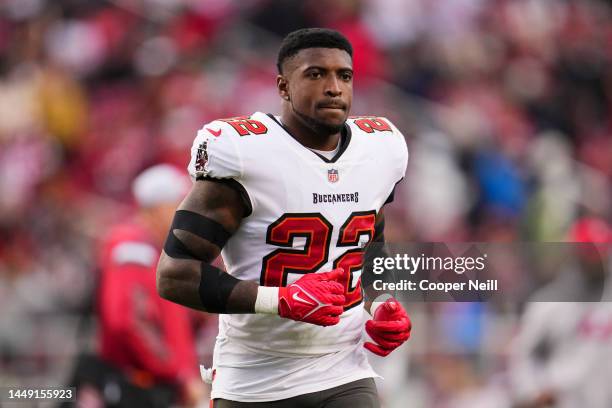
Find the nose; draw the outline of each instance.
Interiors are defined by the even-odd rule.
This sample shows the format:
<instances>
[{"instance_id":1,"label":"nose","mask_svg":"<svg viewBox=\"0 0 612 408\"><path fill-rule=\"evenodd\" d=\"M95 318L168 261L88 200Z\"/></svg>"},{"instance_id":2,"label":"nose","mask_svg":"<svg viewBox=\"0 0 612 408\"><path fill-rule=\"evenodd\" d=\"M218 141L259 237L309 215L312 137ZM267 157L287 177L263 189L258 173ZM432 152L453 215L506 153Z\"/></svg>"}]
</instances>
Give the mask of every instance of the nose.
<instances>
[{"instance_id":1,"label":"nose","mask_svg":"<svg viewBox=\"0 0 612 408\"><path fill-rule=\"evenodd\" d=\"M337 77L332 75L326 82L325 94L328 96L332 97L336 97L340 96L342 93L338 79Z\"/></svg>"}]
</instances>

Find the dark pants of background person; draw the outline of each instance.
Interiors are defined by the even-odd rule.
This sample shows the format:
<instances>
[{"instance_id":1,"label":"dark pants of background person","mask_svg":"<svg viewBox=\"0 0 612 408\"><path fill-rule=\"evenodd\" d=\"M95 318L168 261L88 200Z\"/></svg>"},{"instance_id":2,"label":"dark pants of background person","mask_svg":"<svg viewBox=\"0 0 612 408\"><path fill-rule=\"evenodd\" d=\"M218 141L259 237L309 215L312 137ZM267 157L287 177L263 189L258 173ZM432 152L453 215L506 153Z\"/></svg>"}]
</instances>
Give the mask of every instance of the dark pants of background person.
<instances>
[{"instance_id":1,"label":"dark pants of background person","mask_svg":"<svg viewBox=\"0 0 612 408\"><path fill-rule=\"evenodd\" d=\"M176 389L170 385L159 384L144 388L133 384L121 371L94 355L84 354L79 357L71 380L67 386L76 387L77 402L66 402L59 404L59 408L74 408L80 400L79 394L85 390L96 390L96 394L100 404L106 408L167 408L174 405L178 396Z\"/></svg>"},{"instance_id":2,"label":"dark pants of background person","mask_svg":"<svg viewBox=\"0 0 612 408\"><path fill-rule=\"evenodd\" d=\"M330 389L298 396L282 400L267 402L238 402L219 399L214 399L213 408L322 408L380 408L375 382L372 378L367 378L349 383Z\"/></svg>"}]
</instances>

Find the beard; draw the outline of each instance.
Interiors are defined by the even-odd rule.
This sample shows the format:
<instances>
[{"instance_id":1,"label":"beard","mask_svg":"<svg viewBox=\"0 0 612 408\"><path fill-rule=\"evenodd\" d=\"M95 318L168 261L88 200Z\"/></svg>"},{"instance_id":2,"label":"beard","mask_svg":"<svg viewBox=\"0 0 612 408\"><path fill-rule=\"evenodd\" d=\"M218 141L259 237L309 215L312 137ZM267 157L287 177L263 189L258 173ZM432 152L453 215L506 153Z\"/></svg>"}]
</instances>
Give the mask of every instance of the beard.
<instances>
[{"instance_id":1,"label":"beard","mask_svg":"<svg viewBox=\"0 0 612 408\"><path fill-rule=\"evenodd\" d=\"M291 103L291 107L293 111L301 120L304 125L311 130L314 134L322 136L329 136L341 132L345 125L346 121L344 121L340 124L334 125L326 123L304 114L295 109L292 100Z\"/></svg>"}]
</instances>

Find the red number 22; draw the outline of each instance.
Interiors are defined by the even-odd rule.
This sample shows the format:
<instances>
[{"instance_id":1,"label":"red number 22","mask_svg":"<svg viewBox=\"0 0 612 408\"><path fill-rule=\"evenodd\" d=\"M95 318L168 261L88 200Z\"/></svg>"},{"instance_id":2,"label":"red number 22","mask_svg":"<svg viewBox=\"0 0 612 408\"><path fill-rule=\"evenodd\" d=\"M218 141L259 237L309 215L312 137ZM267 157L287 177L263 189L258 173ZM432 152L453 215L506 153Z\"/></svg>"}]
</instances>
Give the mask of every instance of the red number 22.
<instances>
[{"instance_id":1,"label":"red number 22","mask_svg":"<svg viewBox=\"0 0 612 408\"><path fill-rule=\"evenodd\" d=\"M282 216L268 227L266 240L268 244L284 247L275 250L264 257L262 263L261 284L267 286L286 286L288 273L298 273L303 274L315 272L328 261L331 238L333 227L321 213L291 213ZM340 229L338 240L335 246L339 247L359 245L360 238L365 234L370 242L374 234L376 215L375 211L353 212ZM348 249L334 261L334 268L339 267L349 270L346 281L341 283L345 286L346 303L344 308L350 308L360 303L362 299L360 278L355 284L353 274L361 269L363 265L363 255L365 248ZM294 241L298 236L306 239L303 249L292 249Z\"/></svg>"}]
</instances>

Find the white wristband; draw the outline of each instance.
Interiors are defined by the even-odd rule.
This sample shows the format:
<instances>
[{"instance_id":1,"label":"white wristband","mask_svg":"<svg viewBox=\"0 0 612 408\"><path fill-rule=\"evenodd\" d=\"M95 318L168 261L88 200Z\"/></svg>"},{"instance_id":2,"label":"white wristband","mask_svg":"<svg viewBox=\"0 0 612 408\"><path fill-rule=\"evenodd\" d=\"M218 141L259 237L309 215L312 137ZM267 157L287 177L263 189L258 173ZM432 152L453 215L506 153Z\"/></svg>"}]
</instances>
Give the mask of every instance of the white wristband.
<instances>
[{"instance_id":1,"label":"white wristband","mask_svg":"<svg viewBox=\"0 0 612 408\"><path fill-rule=\"evenodd\" d=\"M374 316L376 309L386 302L389 298L393 297L389 294L382 294L373 301L371 306L370 309L370 316Z\"/></svg>"},{"instance_id":2,"label":"white wristband","mask_svg":"<svg viewBox=\"0 0 612 408\"><path fill-rule=\"evenodd\" d=\"M264 314L278 314L278 301L279 287L273 287L259 286L256 300L254 308L255 313Z\"/></svg>"}]
</instances>

